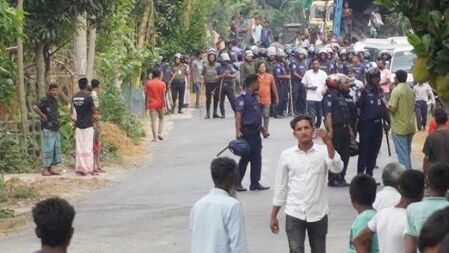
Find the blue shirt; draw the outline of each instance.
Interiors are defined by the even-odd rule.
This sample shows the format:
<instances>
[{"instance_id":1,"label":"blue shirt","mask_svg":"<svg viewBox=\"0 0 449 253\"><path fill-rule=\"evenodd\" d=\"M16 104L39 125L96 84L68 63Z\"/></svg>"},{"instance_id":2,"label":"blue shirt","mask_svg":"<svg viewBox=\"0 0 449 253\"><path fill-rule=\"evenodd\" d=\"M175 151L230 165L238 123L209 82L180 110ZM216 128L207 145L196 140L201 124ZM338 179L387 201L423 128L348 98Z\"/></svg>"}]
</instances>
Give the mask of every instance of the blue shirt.
<instances>
[{"instance_id":1,"label":"blue shirt","mask_svg":"<svg viewBox=\"0 0 449 253\"><path fill-rule=\"evenodd\" d=\"M224 64L217 67L216 70L217 75L221 75L225 73L232 74L236 73L236 69L234 67L231 63L226 64L225 62ZM224 77L223 80L225 82L232 82L235 78Z\"/></svg>"},{"instance_id":2,"label":"blue shirt","mask_svg":"<svg viewBox=\"0 0 449 253\"><path fill-rule=\"evenodd\" d=\"M323 99L323 109L325 114L331 113L332 117L333 125L350 124L350 109L348 104L345 98L338 90L334 89L329 89L327 95Z\"/></svg>"},{"instance_id":3,"label":"blue shirt","mask_svg":"<svg viewBox=\"0 0 449 253\"><path fill-rule=\"evenodd\" d=\"M382 103L382 99L384 98L383 91L380 87L375 87L368 85L361 93L360 100L359 98L358 104L360 111L359 117L361 121L368 120L378 120L382 119L386 111L385 107Z\"/></svg>"},{"instance_id":4,"label":"blue shirt","mask_svg":"<svg viewBox=\"0 0 449 253\"><path fill-rule=\"evenodd\" d=\"M246 90L242 91L240 96L236 98L235 104L235 108L237 112L242 112L242 126L260 126L262 122L261 119L262 116L260 106L258 100L258 98L256 94L250 91Z\"/></svg>"},{"instance_id":5,"label":"blue shirt","mask_svg":"<svg viewBox=\"0 0 449 253\"><path fill-rule=\"evenodd\" d=\"M303 77L305 73L307 70L306 65L307 67L307 63L305 62L299 62L296 60L295 60L291 62L290 67L292 75L292 79L294 83L298 83L302 80L301 79L297 77L292 73L295 72L301 76Z\"/></svg>"},{"instance_id":6,"label":"blue shirt","mask_svg":"<svg viewBox=\"0 0 449 253\"><path fill-rule=\"evenodd\" d=\"M195 203L191 211L191 222L190 226L192 235L191 253L247 253L247 246L245 232L245 226L243 209L241 203L236 199L230 196L226 191L217 188L213 188L210 193Z\"/></svg>"},{"instance_id":7,"label":"blue shirt","mask_svg":"<svg viewBox=\"0 0 449 253\"><path fill-rule=\"evenodd\" d=\"M262 28L261 35L260 39L261 43L270 43L271 41L271 29L269 28Z\"/></svg>"},{"instance_id":8,"label":"blue shirt","mask_svg":"<svg viewBox=\"0 0 449 253\"><path fill-rule=\"evenodd\" d=\"M278 84L287 84L287 80L279 78L279 76L283 75L287 75L287 71L283 63L278 62L274 64L273 71L273 75L275 79L277 85Z\"/></svg>"}]
</instances>

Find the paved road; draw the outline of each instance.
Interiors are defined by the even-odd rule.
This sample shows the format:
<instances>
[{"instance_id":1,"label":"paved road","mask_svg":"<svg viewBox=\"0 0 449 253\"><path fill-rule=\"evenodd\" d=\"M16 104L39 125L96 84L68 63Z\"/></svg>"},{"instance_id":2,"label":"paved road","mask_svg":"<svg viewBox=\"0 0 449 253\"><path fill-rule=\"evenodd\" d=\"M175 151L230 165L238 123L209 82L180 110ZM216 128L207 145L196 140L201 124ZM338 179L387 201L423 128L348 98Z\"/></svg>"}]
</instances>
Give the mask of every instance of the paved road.
<instances>
[{"instance_id":1,"label":"paved road","mask_svg":"<svg viewBox=\"0 0 449 253\"><path fill-rule=\"evenodd\" d=\"M189 252L189 212L193 203L208 192L212 185L208 166L214 155L234 137L233 119L201 120L195 111L188 120L188 114L174 121L174 128L164 142L150 145L152 156L146 167L131 171L119 182L94 193L84 201L76 204L75 234L70 249L72 253L106 252L110 253L119 252L135 253L146 252L161 252L178 253ZM283 217L281 217L281 233L277 235L270 234L268 226L273 191L248 192L237 195L245 207L248 240L250 252L268 253L288 251ZM351 206L348 194L348 188L341 189L329 189L330 209L328 244L328 252L344 252L348 244L349 230L352 221L356 214ZM262 184L273 186L277 160L282 150L296 144L288 125L289 119L273 119L271 126L271 137L264 141ZM20 253L31 252L39 248L39 243L33 232L32 223L23 232L0 239L0 252ZM381 157L378 162L381 167L394 159L386 156L386 147L383 147ZM348 180L355 174L356 159L351 159ZM380 171L375 170L378 179ZM247 176L245 186L249 184Z\"/></svg>"}]
</instances>

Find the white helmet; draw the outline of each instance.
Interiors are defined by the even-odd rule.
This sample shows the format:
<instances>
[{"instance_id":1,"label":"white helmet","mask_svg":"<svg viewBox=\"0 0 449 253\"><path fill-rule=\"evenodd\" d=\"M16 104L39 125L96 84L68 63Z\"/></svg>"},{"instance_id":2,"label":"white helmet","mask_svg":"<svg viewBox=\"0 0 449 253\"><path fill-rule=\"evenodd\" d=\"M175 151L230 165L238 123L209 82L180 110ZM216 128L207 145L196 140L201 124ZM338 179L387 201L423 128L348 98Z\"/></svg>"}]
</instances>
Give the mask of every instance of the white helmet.
<instances>
[{"instance_id":1,"label":"white helmet","mask_svg":"<svg viewBox=\"0 0 449 253\"><path fill-rule=\"evenodd\" d=\"M182 55L180 53L176 53L174 57L176 58L180 58L178 59L182 58Z\"/></svg>"},{"instance_id":2,"label":"white helmet","mask_svg":"<svg viewBox=\"0 0 449 253\"><path fill-rule=\"evenodd\" d=\"M269 47L267 50L267 56L276 56L276 48L272 47Z\"/></svg>"},{"instance_id":3,"label":"white helmet","mask_svg":"<svg viewBox=\"0 0 449 253\"><path fill-rule=\"evenodd\" d=\"M246 50L245 52L245 56L249 56L253 57L254 56L253 51L249 50Z\"/></svg>"},{"instance_id":4,"label":"white helmet","mask_svg":"<svg viewBox=\"0 0 449 253\"><path fill-rule=\"evenodd\" d=\"M258 54L259 50L259 49L256 45L252 45L254 46L251 46L250 50L251 50L253 54Z\"/></svg>"},{"instance_id":5,"label":"white helmet","mask_svg":"<svg viewBox=\"0 0 449 253\"><path fill-rule=\"evenodd\" d=\"M308 51L304 48L299 48L298 50L298 54L302 54L306 56L307 58L308 54Z\"/></svg>"},{"instance_id":6,"label":"white helmet","mask_svg":"<svg viewBox=\"0 0 449 253\"><path fill-rule=\"evenodd\" d=\"M327 54L328 50L327 52L327 49L324 47L320 49L318 53L319 54L323 54L321 53Z\"/></svg>"},{"instance_id":7,"label":"white helmet","mask_svg":"<svg viewBox=\"0 0 449 253\"><path fill-rule=\"evenodd\" d=\"M209 55L215 55L216 57L217 53L217 50L213 48L210 48L207 53Z\"/></svg>"}]
</instances>

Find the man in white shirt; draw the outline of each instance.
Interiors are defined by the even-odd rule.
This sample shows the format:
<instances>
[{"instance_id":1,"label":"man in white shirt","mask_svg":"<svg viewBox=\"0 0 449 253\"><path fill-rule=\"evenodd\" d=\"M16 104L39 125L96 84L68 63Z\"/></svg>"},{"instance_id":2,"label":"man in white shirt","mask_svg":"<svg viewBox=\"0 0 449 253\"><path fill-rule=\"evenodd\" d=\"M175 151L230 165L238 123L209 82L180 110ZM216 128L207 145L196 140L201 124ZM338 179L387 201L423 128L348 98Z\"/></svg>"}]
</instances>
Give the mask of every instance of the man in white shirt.
<instances>
[{"instance_id":1,"label":"man in white shirt","mask_svg":"<svg viewBox=\"0 0 449 253\"><path fill-rule=\"evenodd\" d=\"M369 244L368 242L373 234L377 232L380 253L402 253L406 251L404 234L407 224L407 216L406 209L409 204L420 201L422 199L424 191L424 175L421 171L415 170L407 170L402 173L399 184L399 187L401 195L401 200L396 206L384 209L377 213L371 220L365 228L353 241L357 252L369 252Z\"/></svg>"},{"instance_id":2,"label":"man in white shirt","mask_svg":"<svg viewBox=\"0 0 449 253\"><path fill-rule=\"evenodd\" d=\"M277 217L281 207L285 205L286 223L286 230L290 249L290 253L304 253L305 232L307 231L312 253L326 253L326 237L328 225L327 214L329 209L328 204L326 188L326 177L329 170L335 173L340 173L343 169L343 163L339 155L335 150L333 146L332 141L325 129L313 129L312 120L309 116L301 115L292 120L290 124L293 130L293 134L298 141L298 145L283 151L279 160L276 179L271 218L271 231L275 234L279 234L279 225ZM321 138L325 145L315 144L312 138L316 130L316 135Z\"/></svg>"},{"instance_id":3,"label":"man in white shirt","mask_svg":"<svg viewBox=\"0 0 449 253\"><path fill-rule=\"evenodd\" d=\"M211 164L211 173L215 186L210 193L195 203L191 211L191 222L190 226L192 233L192 238L191 253L247 253L247 248L243 208L241 204L235 197L235 181L239 178L238 171L238 167L235 161L230 158L215 158Z\"/></svg>"},{"instance_id":4,"label":"man in white shirt","mask_svg":"<svg viewBox=\"0 0 449 253\"><path fill-rule=\"evenodd\" d=\"M430 104L431 108L435 108L435 98L432 89L428 83L419 83L413 87L413 90L415 94L415 111L417 123L417 127L419 131L425 131L426 129L428 109L428 104Z\"/></svg>"},{"instance_id":5,"label":"man in white shirt","mask_svg":"<svg viewBox=\"0 0 449 253\"><path fill-rule=\"evenodd\" d=\"M321 126L322 116L322 102L323 96L326 91L326 84L327 75L324 71L320 69L320 63L318 59L314 59L312 62L312 69L307 71L303 77L302 82L307 90L307 110L308 114L312 116L315 128L319 128Z\"/></svg>"},{"instance_id":6,"label":"man in white shirt","mask_svg":"<svg viewBox=\"0 0 449 253\"><path fill-rule=\"evenodd\" d=\"M260 23L260 19L257 17L255 17L254 21L254 25L253 23L251 29L252 33L252 37L255 44L258 45L260 44L260 41L262 29L263 28L261 24Z\"/></svg>"},{"instance_id":7,"label":"man in white shirt","mask_svg":"<svg viewBox=\"0 0 449 253\"><path fill-rule=\"evenodd\" d=\"M392 207L398 204L400 200L401 196L398 190L399 184L399 180L402 174L406 168L402 164L395 162L386 165L383 170L382 175L382 180L384 188L376 194L376 198L373 204L373 208L378 212L386 208Z\"/></svg>"}]
</instances>

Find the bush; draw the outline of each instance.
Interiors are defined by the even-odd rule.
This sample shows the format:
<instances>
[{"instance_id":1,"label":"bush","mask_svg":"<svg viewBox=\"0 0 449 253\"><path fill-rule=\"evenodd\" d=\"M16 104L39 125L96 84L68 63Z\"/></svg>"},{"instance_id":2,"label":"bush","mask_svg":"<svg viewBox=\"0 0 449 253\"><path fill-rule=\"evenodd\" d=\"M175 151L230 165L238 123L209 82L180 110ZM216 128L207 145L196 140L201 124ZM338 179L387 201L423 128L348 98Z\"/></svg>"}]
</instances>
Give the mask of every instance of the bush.
<instances>
[{"instance_id":1,"label":"bush","mask_svg":"<svg viewBox=\"0 0 449 253\"><path fill-rule=\"evenodd\" d=\"M100 114L101 120L110 122L120 127L126 132L127 136L131 138L133 142L137 144L141 138L145 136L145 133L143 129L143 125L138 118L131 114L128 110L118 89L113 85L105 85L103 89L99 94L100 106Z\"/></svg>"},{"instance_id":2,"label":"bush","mask_svg":"<svg viewBox=\"0 0 449 253\"><path fill-rule=\"evenodd\" d=\"M24 144L25 141L19 141L14 133L4 127L0 127L0 173L21 173L33 171L38 167L35 159L34 161L31 157L27 155L26 148L31 140L27 138L27 143Z\"/></svg>"},{"instance_id":3,"label":"bush","mask_svg":"<svg viewBox=\"0 0 449 253\"><path fill-rule=\"evenodd\" d=\"M0 175L0 202L5 202L7 199L6 185L4 180L4 176L2 175Z\"/></svg>"},{"instance_id":4,"label":"bush","mask_svg":"<svg viewBox=\"0 0 449 253\"><path fill-rule=\"evenodd\" d=\"M21 185L14 188L13 189L13 196L11 197L18 199L34 199L38 197L40 195L36 188L32 187L26 186Z\"/></svg>"}]
</instances>

